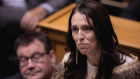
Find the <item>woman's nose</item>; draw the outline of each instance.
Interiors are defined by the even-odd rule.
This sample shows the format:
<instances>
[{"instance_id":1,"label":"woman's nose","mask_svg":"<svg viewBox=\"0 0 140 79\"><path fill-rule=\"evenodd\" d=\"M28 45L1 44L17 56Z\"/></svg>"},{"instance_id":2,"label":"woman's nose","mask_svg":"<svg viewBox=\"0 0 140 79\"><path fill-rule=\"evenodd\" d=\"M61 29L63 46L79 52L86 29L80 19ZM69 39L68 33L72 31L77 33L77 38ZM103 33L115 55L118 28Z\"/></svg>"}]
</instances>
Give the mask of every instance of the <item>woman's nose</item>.
<instances>
[{"instance_id":1,"label":"woman's nose","mask_svg":"<svg viewBox=\"0 0 140 79\"><path fill-rule=\"evenodd\" d=\"M79 40L83 40L85 36L84 37L84 33L80 30L79 29L78 38Z\"/></svg>"}]
</instances>

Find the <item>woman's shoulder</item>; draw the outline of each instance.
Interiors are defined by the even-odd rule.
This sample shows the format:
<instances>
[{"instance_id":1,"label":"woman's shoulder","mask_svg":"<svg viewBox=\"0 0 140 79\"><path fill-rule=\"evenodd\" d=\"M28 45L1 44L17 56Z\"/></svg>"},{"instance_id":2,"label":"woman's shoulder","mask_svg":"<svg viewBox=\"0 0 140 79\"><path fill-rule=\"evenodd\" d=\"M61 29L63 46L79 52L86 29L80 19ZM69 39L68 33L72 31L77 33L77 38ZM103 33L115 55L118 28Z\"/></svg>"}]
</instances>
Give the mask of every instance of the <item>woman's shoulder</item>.
<instances>
[{"instance_id":1,"label":"woman's shoulder","mask_svg":"<svg viewBox=\"0 0 140 79\"><path fill-rule=\"evenodd\" d=\"M139 58L133 55L131 53L130 56L128 56L124 55L125 61L126 59L125 63L118 66L113 69L113 79L121 79L119 78L124 79L122 78L129 79L139 79L140 77L140 63L138 59Z\"/></svg>"}]
</instances>

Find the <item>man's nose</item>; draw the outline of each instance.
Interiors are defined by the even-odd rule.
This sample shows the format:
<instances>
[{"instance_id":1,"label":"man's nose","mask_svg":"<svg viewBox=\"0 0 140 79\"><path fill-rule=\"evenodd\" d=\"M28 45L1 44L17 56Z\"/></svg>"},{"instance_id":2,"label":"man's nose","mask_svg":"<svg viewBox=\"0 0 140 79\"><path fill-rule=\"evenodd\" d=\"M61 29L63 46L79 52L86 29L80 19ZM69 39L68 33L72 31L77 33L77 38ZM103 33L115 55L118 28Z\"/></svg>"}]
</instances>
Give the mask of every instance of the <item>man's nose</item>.
<instances>
[{"instance_id":1,"label":"man's nose","mask_svg":"<svg viewBox=\"0 0 140 79\"><path fill-rule=\"evenodd\" d=\"M33 68L35 67L35 63L30 59L28 61L28 67L32 69Z\"/></svg>"}]
</instances>

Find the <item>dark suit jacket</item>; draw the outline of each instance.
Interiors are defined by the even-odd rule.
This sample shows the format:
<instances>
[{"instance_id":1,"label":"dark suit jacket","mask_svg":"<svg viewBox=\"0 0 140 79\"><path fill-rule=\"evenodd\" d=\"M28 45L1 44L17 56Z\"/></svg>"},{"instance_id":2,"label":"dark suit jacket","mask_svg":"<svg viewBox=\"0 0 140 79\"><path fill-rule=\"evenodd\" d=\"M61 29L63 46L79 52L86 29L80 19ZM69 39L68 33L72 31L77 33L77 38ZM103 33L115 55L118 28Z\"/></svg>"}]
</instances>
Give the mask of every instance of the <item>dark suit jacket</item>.
<instances>
[{"instance_id":1,"label":"dark suit jacket","mask_svg":"<svg viewBox=\"0 0 140 79\"><path fill-rule=\"evenodd\" d=\"M6 78L4 79L23 79L23 78L19 72L18 74L16 74Z\"/></svg>"},{"instance_id":2,"label":"dark suit jacket","mask_svg":"<svg viewBox=\"0 0 140 79\"><path fill-rule=\"evenodd\" d=\"M28 2L28 7L31 8L32 8L42 3L46 3L53 7L55 11L59 10L59 9L64 7L66 5L72 2L72 0L26 0L27 4Z\"/></svg>"}]
</instances>

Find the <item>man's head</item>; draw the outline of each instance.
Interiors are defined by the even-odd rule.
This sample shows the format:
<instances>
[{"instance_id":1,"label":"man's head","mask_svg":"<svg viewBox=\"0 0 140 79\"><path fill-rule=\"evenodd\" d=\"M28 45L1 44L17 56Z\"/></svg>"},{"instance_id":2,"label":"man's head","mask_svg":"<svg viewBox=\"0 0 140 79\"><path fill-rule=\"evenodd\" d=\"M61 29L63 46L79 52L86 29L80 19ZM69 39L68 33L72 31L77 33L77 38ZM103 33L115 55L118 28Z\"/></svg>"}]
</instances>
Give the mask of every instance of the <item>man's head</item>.
<instances>
[{"instance_id":1,"label":"man's head","mask_svg":"<svg viewBox=\"0 0 140 79\"><path fill-rule=\"evenodd\" d=\"M40 32L29 32L31 33L26 33L17 39L16 44L15 42L15 46L17 53L17 54L20 64L20 70L23 77L23 78L28 79L49 79L52 75L56 61L56 59L54 51L52 49L50 41L48 37L44 34Z\"/></svg>"}]
</instances>

